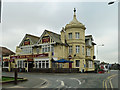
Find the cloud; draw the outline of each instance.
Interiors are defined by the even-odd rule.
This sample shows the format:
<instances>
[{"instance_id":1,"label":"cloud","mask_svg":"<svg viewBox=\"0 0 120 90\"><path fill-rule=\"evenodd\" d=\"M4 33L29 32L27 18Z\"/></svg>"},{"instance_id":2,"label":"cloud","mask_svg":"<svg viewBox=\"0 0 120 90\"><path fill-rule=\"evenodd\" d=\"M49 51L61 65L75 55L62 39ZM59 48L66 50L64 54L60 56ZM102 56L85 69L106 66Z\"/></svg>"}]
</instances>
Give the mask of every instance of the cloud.
<instances>
[{"instance_id":1,"label":"cloud","mask_svg":"<svg viewBox=\"0 0 120 90\"><path fill-rule=\"evenodd\" d=\"M98 3L85 2L80 3L76 2L68 3L63 2L59 3L55 2L51 3L41 2L34 3L36 2L31 3L23 2L19 3L11 2L12 3L5 2L3 6L3 23L2 27L3 31L2 30L3 38L3 45L8 47L15 51L16 46L19 45L19 44L25 35L27 33L32 34L38 36L40 36L45 29L47 29L57 33L60 33L61 28L67 24L72 20L73 16L73 8L77 8L77 18L81 23L85 24L86 28L86 34L92 34L96 43L99 44L105 43L104 44L106 45L102 48L103 47L100 47L99 52L99 56L100 58L106 60L104 61L115 62L112 60L108 61L107 57L112 58L113 58L112 55L117 56L118 38L118 12L117 5L115 4L111 6L108 6L106 2Z\"/></svg>"}]
</instances>

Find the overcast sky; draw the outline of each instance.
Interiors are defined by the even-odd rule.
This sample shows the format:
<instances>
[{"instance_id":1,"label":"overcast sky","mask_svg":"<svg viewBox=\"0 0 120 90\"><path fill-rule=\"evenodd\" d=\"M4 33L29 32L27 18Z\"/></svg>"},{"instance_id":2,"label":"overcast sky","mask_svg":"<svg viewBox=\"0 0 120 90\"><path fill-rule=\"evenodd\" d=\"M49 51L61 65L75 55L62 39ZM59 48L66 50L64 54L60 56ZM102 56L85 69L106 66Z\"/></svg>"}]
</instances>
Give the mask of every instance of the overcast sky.
<instances>
[{"instance_id":1,"label":"overcast sky","mask_svg":"<svg viewBox=\"0 0 120 90\"><path fill-rule=\"evenodd\" d=\"M27 2L4 2L3 4L2 23L3 21L2 28L2 46L3 46L7 47L15 52L16 46L18 46L24 37L26 33L29 34L40 36L43 32L46 29L57 33L60 34L60 30L73 19L73 8L77 8L77 19L86 26L86 32L85 30L86 35L90 35L89 34L93 35L94 41L95 43L99 45L104 44L104 47L100 46L98 48L98 60L103 61L111 63L118 62L118 3L114 3L114 4L109 6L108 7L107 2L50 2L31 2L33 3ZM96 55L96 51L95 49L95 53Z\"/></svg>"}]
</instances>

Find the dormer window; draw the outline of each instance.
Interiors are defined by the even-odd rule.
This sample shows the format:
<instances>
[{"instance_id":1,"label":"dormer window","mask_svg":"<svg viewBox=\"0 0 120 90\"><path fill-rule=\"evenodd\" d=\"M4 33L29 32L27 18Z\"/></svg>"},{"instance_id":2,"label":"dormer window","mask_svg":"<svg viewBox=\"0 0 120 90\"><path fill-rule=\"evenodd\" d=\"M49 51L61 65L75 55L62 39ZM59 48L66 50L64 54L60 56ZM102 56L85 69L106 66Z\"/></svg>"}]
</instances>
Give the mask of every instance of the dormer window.
<instances>
[{"instance_id":1,"label":"dormer window","mask_svg":"<svg viewBox=\"0 0 120 90\"><path fill-rule=\"evenodd\" d=\"M77 40L78 38L79 40L80 36L79 32L76 32L75 34Z\"/></svg>"},{"instance_id":2,"label":"dormer window","mask_svg":"<svg viewBox=\"0 0 120 90\"><path fill-rule=\"evenodd\" d=\"M72 33L69 33L68 36L69 39L72 39Z\"/></svg>"}]
</instances>

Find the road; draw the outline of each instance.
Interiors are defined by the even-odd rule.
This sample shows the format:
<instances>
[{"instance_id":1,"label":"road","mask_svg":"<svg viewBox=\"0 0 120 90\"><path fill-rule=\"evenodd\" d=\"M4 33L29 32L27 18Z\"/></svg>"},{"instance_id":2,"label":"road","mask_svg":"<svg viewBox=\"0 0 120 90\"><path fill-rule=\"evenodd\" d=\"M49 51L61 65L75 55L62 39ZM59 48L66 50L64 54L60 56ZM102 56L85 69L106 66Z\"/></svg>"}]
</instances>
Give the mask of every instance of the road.
<instances>
[{"instance_id":1,"label":"road","mask_svg":"<svg viewBox=\"0 0 120 90\"><path fill-rule=\"evenodd\" d=\"M19 85L9 84L3 84L2 88L60 88L58 89L63 88L118 88L118 71L110 71L110 72L102 74L94 73L59 73L61 74L55 73L19 73L19 77L23 77L28 78L28 81L23 82L19 83L17 84ZM14 76L14 73L8 72L3 72L2 75ZM40 84L42 81L46 82L42 85Z\"/></svg>"}]
</instances>

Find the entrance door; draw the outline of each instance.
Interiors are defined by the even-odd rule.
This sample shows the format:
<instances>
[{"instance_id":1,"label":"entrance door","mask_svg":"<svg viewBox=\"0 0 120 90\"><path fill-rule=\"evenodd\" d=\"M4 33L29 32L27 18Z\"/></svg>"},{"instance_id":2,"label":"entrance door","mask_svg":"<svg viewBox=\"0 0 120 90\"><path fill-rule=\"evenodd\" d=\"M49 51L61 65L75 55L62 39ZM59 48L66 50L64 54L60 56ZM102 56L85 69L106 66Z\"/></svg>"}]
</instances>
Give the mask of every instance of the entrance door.
<instances>
[{"instance_id":1,"label":"entrance door","mask_svg":"<svg viewBox=\"0 0 120 90\"><path fill-rule=\"evenodd\" d=\"M69 63L69 68L72 68L72 63Z\"/></svg>"},{"instance_id":2,"label":"entrance door","mask_svg":"<svg viewBox=\"0 0 120 90\"><path fill-rule=\"evenodd\" d=\"M33 62L28 62L28 68L33 68Z\"/></svg>"}]
</instances>

